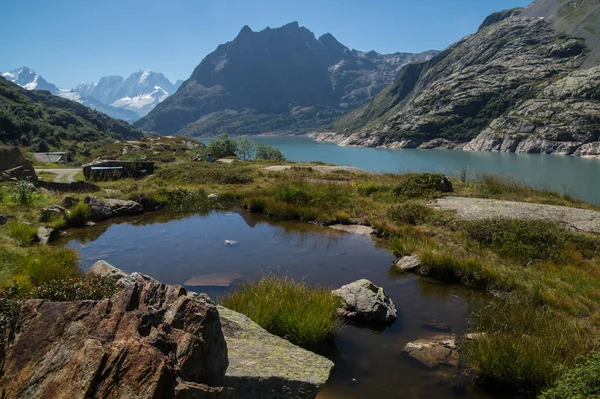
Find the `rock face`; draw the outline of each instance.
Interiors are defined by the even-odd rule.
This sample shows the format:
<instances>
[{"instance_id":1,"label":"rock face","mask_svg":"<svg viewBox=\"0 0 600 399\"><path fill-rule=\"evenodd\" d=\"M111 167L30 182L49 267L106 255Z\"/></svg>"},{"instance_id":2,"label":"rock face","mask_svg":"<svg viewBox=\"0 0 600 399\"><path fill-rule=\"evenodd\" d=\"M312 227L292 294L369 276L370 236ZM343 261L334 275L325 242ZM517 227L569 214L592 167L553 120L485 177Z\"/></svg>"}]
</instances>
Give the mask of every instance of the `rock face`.
<instances>
[{"instance_id":1,"label":"rock face","mask_svg":"<svg viewBox=\"0 0 600 399\"><path fill-rule=\"evenodd\" d=\"M436 368L441 365L452 367L458 367L459 363L459 356L456 338L454 335L439 335L434 337L420 339L408 343L405 347L403 351L416 360L430 368Z\"/></svg>"},{"instance_id":2,"label":"rock face","mask_svg":"<svg viewBox=\"0 0 600 399\"><path fill-rule=\"evenodd\" d=\"M90 210L90 220L95 222L105 220L111 218L113 215L110 205L95 197L91 196L86 196L83 202L88 205Z\"/></svg>"},{"instance_id":3,"label":"rock face","mask_svg":"<svg viewBox=\"0 0 600 399\"><path fill-rule=\"evenodd\" d=\"M222 385L227 367L227 348L222 332L217 309L206 297L187 293L181 286L170 286L152 282L130 284L108 299L98 301L52 302L40 300L28 300L21 305L17 323L4 350L4 360L0 374L0 396L6 398L233 398L231 389L207 387Z\"/></svg>"},{"instance_id":4,"label":"rock face","mask_svg":"<svg viewBox=\"0 0 600 399\"><path fill-rule=\"evenodd\" d=\"M226 372L225 385L234 388L236 393L236 399L251 399L258 398L265 399L286 398L295 399L314 398L323 384L327 381L333 364L330 360L300 348L281 338L272 335L243 315L220 306L218 308L221 319L221 323L227 344L229 357L229 367Z\"/></svg>"},{"instance_id":5,"label":"rock face","mask_svg":"<svg viewBox=\"0 0 600 399\"><path fill-rule=\"evenodd\" d=\"M254 133L301 130L328 123L347 109L359 105L393 81L399 67L411 61L427 60L437 52L430 51L419 54L401 53L382 55L375 52L363 52L352 50L338 42L331 34L326 34L317 39L312 32L295 22L275 29L267 28L259 32L254 32L246 25L233 41L221 45L198 65L191 76L174 95L166 99L145 117L136 122L136 126L165 134L182 133L189 135L215 134L225 131L231 133Z\"/></svg>"},{"instance_id":6,"label":"rock face","mask_svg":"<svg viewBox=\"0 0 600 399\"><path fill-rule=\"evenodd\" d=\"M539 0L523 11L511 10L491 15L476 34L467 36L428 61L406 65L400 71L395 82L376 96L366 105L349 113L335 123L335 133L323 133L316 136L320 141L333 141L343 145L395 148L446 148L475 150L582 155L597 155L600 151L600 103L598 57L590 64L590 54L600 47L598 36L587 38L579 34L582 29L569 29L569 23L578 26L581 18L590 15L600 15L600 2L564 2L557 0ZM552 14L550 19L540 18Z\"/></svg>"},{"instance_id":7,"label":"rock face","mask_svg":"<svg viewBox=\"0 0 600 399\"><path fill-rule=\"evenodd\" d=\"M361 320L367 322L392 323L397 317L395 305L390 298L386 296L382 288L378 287L368 280L362 279L343 286L337 290L332 291L332 295L339 296L343 301L343 306L339 310L340 314L345 318Z\"/></svg>"}]
</instances>

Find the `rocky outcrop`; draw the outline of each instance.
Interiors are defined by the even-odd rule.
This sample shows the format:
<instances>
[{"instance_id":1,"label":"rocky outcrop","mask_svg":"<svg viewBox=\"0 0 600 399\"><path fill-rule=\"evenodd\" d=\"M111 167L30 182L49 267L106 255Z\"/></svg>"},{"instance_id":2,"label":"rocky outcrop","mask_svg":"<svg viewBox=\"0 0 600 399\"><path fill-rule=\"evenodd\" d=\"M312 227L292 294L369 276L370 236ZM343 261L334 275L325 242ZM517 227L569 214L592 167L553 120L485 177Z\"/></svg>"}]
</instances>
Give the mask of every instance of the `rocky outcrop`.
<instances>
[{"instance_id":1,"label":"rocky outcrop","mask_svg":"<svg viewBox=\"0 0 600 399\"><path fill-rule=\"evenodd\" d=\"M43 221L50 221L60 217L63 217L66 213L66 211L62 206L56 205L46 207L42 208L40 216L40 220Z\"/></svg>"},{"instance_id":2,"label":"rocky outcrop","mask_svg":"<svg viewBox=\"0 0 600 399\"><path fill-rule=\"evenodd\" d=\"M320 133L315 136L319 141L332 141L341 145L389 148L435 148L596 156L600 153L600 104L597 59L590 65L590 54L600 48L600 39L579 34L594 27L579 23L584 16L600 15L600 2L590 2L576 6L577 11L568 9L574 2L560 2L556 0L539 0L525 10L510 10L491 15L476 34L467 36L428 61L406 65L401 70L395 82L362 107L347 114L334 124L335 133ZM574 30L568 27L569 22L580 27ZM590 23L598 18L588 18ZM582 66L592 69L581 70Z\"/></svg>"},{"instance_id":3,"label":"rocky outcrop","mask_svg":"<svg viewBox=\"0 0 600 399\"><path fill-rule=\"evenodd\" d=\"M210 388L223 385L228 362L227 347L221 329L218 311L206 296L187 293L182 287L150 282L136 282L123 288L110 298L98 301L54 302L39 300L29 300L20 305L17 322L4 349L4 360L0 374L0 397L5 398L92 398L233 398L233 390L226 388Z\"/></svg>"},{"instance_id":4,"label":"rocky outcrop","mask_svg":"<svg viewBox=\"0 0 600 399\"><path fill-rule=\"evenodd\" d=\"M102 200L92 196L88 196L84 199L84 203L88 205L90 209L90 220L96 222L119 216L128 216L140 214L144 212L142 205L134 201L113 199L106 199Z\"/></svg>"},{"instance_id":5,"label":"rocky outcrop","mask_svg":"<svg viewBox=\"0 0 600 399\"><path fill-rule=\"evenodd\" d=\"M343 302L342 306L338 311L344 318L369 322L386 323L391 323L395 321L397 316L395 306L391 299L384 293L383 288L377 286L365 279L362 279L343 286L336 290L332 291L332 294L341 298Z\"/></svg>"},{"instance_id":6,"label":"rocky outcrop","mask_svg":"<svg viewBox=\"0 0 600 399\"><path fill-rule=\"evenodd\" d=\"M229 359L229 366L226 373L225 385L234 388L236 392L236 399L252 399L256 398L267 399L285 398L295 399L314 398L327 380L333 365L330 360L300 348L281 338L272 335L243 315L228 309L218 306L223 332L227 343Z\"/></svg>"},{"instance_id":7,"label":"rocky outcrop","mask_svg":"<svg viewBox=\"0 0 600 399\"><path fill-rule=\"evenodd\" d=\"M431 337L419 339L415 341L407 343L403 351L412 358L418 361L429 368L436 368L442 365L457 368L459 364L459 357L457 340L454 335L439 335Z\"/></svg>"},{"instance_id":8,"label":"rocky outcrop","mask_svg":"<svg viewBox=\"0 0 600 399\"><path fill-rule=\"evenodd\" d=\"M91 196L86 196L83 202L88 205L90 212L89 220L94 222L101 221L111 218L113 215L110 205L99 199L95 197Z\"/></svg>"},{"instance_id":9,"label":"rocky outcrop","mask_svg":"<svg viewBox=\"0 0 600 399\"><path fill-rule=\"evenodd\" d=\"M138 203L134 201L127 200L111 199L106 199L105 202L109 205L114 216L127 216L136 215L140 214L144 212L144 208Z\"/></svg>"},{"instance_id":10,"label":"rocky outcrop","mask_svg":"<svg viewBox=\"0 0 600 399\"><path fill-rule=\"evenodd\" d=\"M4 178L9 179L22 180L20 179L28 180L34 183L38 181L32 162L24 157L21 151L18 147L5 147L0 149L0 171Z\"/></svg>"}]
</instances>

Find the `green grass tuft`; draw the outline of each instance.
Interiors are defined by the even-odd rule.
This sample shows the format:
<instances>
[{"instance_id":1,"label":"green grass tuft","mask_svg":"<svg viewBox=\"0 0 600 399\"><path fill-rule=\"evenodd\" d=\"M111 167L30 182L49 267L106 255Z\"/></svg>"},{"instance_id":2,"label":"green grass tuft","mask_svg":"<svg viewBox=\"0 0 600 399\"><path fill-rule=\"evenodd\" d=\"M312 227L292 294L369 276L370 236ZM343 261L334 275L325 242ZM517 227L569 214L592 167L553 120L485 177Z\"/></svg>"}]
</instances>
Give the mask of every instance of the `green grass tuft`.
<instances>
[{"instance_id":1,"label":"green grass tuft","mask_svg":"<svg viewBox=\"0 0 600 399\"><path fill-rule=\"evenodd\" d=\"M36 239L37 235L37 227L26 223L14 220L10 220L6 225L8 235L19 243L19 245L25 246L33 244Z\"/></svg>"},{"instance_id":2,"label":"green grass tuft","mask_svg":"<svg viewBox=\"0 0 600 399\"><path fill-rule=\"evenodd\" d=\"M68 217L67 218L68 223L72 226L77 227L81 227L85 226L91 215L91 211L88 205L80 201L72 208Z\"/></svg>"},{"instance_id":3,"label":"green grass tuft","mask_svg":"<svg viewBox=\"0 0 600 399\"><path fill-rule=\"evenodd\" d=\"M313 287L304 282L295 281L287 277L269 275L258 280L246 282L226 295L222 301L223 306L244 314L271 333L287 339L293 343L306 348L313 348L326 342L342 324L336 310L340 306L339 299L332 296L329 288L317 286Z\"/></svg>"}]
</instances>

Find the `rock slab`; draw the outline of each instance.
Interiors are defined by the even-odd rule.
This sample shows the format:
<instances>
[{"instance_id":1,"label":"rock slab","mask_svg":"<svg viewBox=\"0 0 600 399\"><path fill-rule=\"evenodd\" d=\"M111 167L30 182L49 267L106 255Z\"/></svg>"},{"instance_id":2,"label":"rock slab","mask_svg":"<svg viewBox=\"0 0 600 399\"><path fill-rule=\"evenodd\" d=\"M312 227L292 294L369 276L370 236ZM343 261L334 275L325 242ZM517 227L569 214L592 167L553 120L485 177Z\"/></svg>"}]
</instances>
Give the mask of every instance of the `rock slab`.
<instances>
[{"instance_id":1,"label":"rock slab","mask_svg":"<svg viewBox=\"0 0 600 399\"><path fill-rule=\"evenodd\" d=\"M343 286L336 290L332 291L332 294L341 298L343 302L343 306L339 309L339 313L344 317L350 319L356 319L369 322L392 323L397 317L396 309L394 304L390 298L384 293L383 288L377 286L365 279L362 279Z\"/></svg>"},{"instance_id":2,"label":"rock slab","mask_svg":"<svg viewBox=\"0 0 600 399\"><path fill-rule=\"evenodd\" d=\"M421 266L421 262L418 256L414 255L415 256L406 256L402 257L395 262L395 267L398 271L407 272L412 272L417 270Z\"/></svg>"},{"instance_id":3,"label":"rock slab","mask_svg":"<svg viewBox=\"0 0 600 399\"><path fill-rule=\"evenodd\" d=\"M403 351L416 360L430 368L436 368L441 365L452 367L458 367L459 361L459 357L457 341L455 335L440 335L421 339L407 343Z\"/></svg>"},{"instance_id":4,"label":"rock slab","mask_svg":"<svg viewBox=\"0 0 600 399\"><path fill-rule=\"evenodd\" d=\"M334 365L330 360L298 347L286 340L269 333L244 315L218 305L223 333L228 346L229 364L225 379L225 385L235 389L236 399L252 399L256 398L267 399L285 398L296 399L314 398L327 380L331 370Z\"/></svg>"},{"instance_id":5,"label":"rock slab","mask_svg":"<svg viewBox=\"0 0 600 399\"><path fill-rule=\"evenodd\" d=\"M227 388L209 388L223 384L228 363L227 349L216 307L206 297L187 293L182 287L152 283L135 283L122 289L110 298L98 301L54 302L39 300L28 300L20 305L19 314L2 354L3 361L0 365L0 397L25 399L32 398L118 398L122 399L145 398L233 398L232 390Z\"/></svg>"}]
</instances>

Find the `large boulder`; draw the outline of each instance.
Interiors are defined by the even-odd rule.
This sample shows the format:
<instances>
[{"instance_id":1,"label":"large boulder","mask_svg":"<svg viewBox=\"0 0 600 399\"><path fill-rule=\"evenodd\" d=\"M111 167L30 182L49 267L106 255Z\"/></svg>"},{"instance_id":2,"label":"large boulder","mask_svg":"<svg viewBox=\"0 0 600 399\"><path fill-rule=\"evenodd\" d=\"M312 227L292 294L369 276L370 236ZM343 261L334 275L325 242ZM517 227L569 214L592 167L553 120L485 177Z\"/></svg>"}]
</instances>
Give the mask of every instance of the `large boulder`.
<instances>
[{"instance_id":1,"label":"large boulder","mask_svg":"<svg viewBox=\"0 0 600 399\"><path fill-rule=\"evenodd\" d=\"M84 203L88 205L90 210L90 215L89 219L95 222L105 220L111 218L113 215L113 213L110 205L96 197L90 196L85 196Z\"/></svg>"},{"instance_id":2,"label":"large boulder","mask_svg":"<svg viewBox=\"0 0 600 399\"><path fill-rule=\"evenodd\" d=\"M267 399L285 398L295 399L314 398L329 376L331 370L334 365L330 360L298 347L286 340L272 335L245 316L224 307L218 306L223 333L228 346L229 366L226 373L225 385L234 388L236 393L236 399L252 399L256 398Z\"/></svg>"},{"instance_id":3,"label":"large boulder","mask_svg":"<svg viewBox=\"0 0 600 399\"><path fill-rule=\"evenodd\" d=\"M126 216L137 215L143 213L144 209L141 204L134 201L127 200L111 199L106 199L105 202L109 205L114 216Z\"/></svg>"},{"instance_id":4,"label":"large boulder","mask_svg":"<svg viewBox=\"0 0 600 399\"><path fill-rule=\"evenodd\" d=\"M66 211L62 206L58 205L53 205L46 207L42 208L40 218L40 220L45 221L49 221L53 220L57 218L62 218L66 213Z\"/></svg>"},{"instance_id":5,"label":"large boulder","mask_svg":"<svg viewBox=\"0 0 600 399\"><path fill-rule=\"evenodd\" d=\"M421 262L419 256L413 255L415 256L404 256L398 259L394 264L396 270L403 272L411 272L415 271L421 267Z\"/></svg>"},{"instance_id":6,"label":"large boulder","mask_svg":"<svg viewBox=\"0 0 600 399\"><path fill-rule=\"evenodd\" d=\"M37 238L38 241L40 245L45 245L52 241L53 240L58 236L58 231L55 230L55 229L43 227L39 227L36 234Z\"/></svg>"},{"instance_id":7,"label":"large boulder","mask_svg":"<svg viewBox=\"0 0 600 399\"><path fill-rule=\"evenodd\" d=\"M0 147L0 171L6 178L22 179L28 180L35 183L38 180L32 162L24 157L20 149L16 147L8 148L10 147Z\"/></svg>"},{"instance_id":8,"label":"large boulder","mask_svg":"<svg viewBox=\"0 0 600 399\"><path fill-rule=\"evenodd\" d=\"M64 197L63 196L62 202L61 202L63 206L64 207L69 209L73 207L79 203L79 199L75 197L68 195Z\"/></svg>"},{"instance_id":9,"label":"large boulder","mask_svg":"<svg viewBox=\"0 0 600 399\"><path fill-rule=\"evenodd\" d=\"M336 290L332 291L332 294L341 298L343 302L343 304L339 311L342 316L349 319L355 319L369 322L392 323L397 317L395 306L391 299L384 293L383 288L377 286L365 279L362 279L343 286Z\"/></svg>"},{"instance_id":10,"label":"large boulder","mask_svg":"<svg viewBox=\"0 0 600 399\"><path fill-rule=\"evenodd\" d=\"M29 299L20 305L16 322L8 335L8 341L4 348L4 358L0 365L0 397L25 399L30 398L118 398L122 399L145 398L233 398L233 391L228 388L210 388L223 384L228 363L227 348L221 329L219 314L215 305L205 296L187 293L183 287L150 282L145 284L137 283L122 287L112 298L96 301L56 302Z\"/></svg>"}]
</instances>

